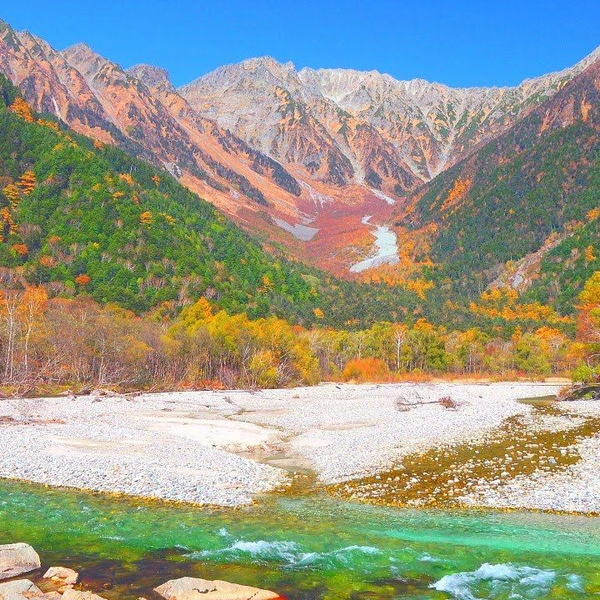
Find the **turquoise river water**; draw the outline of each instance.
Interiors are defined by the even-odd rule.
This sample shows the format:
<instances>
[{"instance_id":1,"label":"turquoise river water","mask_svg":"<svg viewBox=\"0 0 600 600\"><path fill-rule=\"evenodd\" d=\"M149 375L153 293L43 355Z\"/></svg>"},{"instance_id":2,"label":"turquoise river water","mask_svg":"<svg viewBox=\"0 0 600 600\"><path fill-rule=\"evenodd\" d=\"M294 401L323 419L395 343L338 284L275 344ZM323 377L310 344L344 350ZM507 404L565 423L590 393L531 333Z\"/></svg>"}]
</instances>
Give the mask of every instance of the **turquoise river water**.
<instances>
[{"instance_id":1,"label":"turquoise river water","mask_svg":"<svg viewBox=\"0 0 600 600\"><path fill-rule=\"evenodd\" d=\"M600 595L600 519L519 512L501 513L482 511L433 511L386 508L350 503L315 494L307 496L270 496L252 507L235 510L209 509L138 502L73 491L57 490L0 480L0 543L23 541L33 544L45 564L72 566L81 572L84 585L107 598L152 598L151 588L171 578L187 575L222 579L275 590L290 599L472 599L589 598Z\"/></svg>"}]
</instances>

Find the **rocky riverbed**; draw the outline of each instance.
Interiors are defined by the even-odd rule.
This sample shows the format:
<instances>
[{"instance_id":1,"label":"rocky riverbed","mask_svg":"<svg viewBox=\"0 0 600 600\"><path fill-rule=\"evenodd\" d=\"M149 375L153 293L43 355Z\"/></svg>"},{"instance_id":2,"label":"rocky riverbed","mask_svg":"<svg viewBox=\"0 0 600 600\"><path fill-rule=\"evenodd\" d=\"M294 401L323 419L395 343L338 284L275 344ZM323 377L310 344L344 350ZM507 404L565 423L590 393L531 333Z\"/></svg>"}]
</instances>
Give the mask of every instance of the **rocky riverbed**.
<instances>
[{"instance_id":1,"label":"rocky riverbed","mask_svg":"<svg viewBox=\"0 0 600 600\"><path fill-rule=\"evenodd\" d=\"M444 444L471 443L486 439L509 419L532 414L534 407L516 401L520 398L546 396L559 392L559 385L517 383L471 384L342 385L328 384L316 387L281 390L145 394L133 397L86 396L37 399L9 399L0 401L0 476L60 486L211 505L234 506L250 503L258 494L289 485L294 473L311 470L320 484L328 485L357 480L389 471L407 457L432 451ZM439 398L451 398L454 404L445 407Z\"/></svg>"},{"instance_id":2,"label":"rocky riverbed","mask_svg":"<svg viewBox=\"0 0 600 600\"><path fill-rule=\"evenodd\" d=\"M596 401L561 402L556 408L556 415L546 418L543 453L531 454L532 447L524 447L521 451L528 457L537 458L536 469L510 477L482 477L472 482L471 489L461 499L467 505L500 508L511 508L534 509L578 513L591 513L600 515L600 411L600 403Z\"/></svg>"}]
</instances>

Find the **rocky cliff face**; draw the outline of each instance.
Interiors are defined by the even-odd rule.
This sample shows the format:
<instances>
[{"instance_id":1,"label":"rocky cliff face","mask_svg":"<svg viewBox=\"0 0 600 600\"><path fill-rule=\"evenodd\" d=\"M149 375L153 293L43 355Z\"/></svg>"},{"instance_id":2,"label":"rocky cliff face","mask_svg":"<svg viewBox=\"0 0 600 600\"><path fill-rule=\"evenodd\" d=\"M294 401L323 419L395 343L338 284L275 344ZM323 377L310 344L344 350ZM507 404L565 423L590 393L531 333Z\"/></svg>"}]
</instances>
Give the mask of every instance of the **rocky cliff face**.
<instances>
[{"instance_id":1,"label":"rocky cliff face","mask_svg":"<svg viewBox=\"0 0 600 600\"><path fill-rule=\"evenodd\" d=\"M390 192L395 190L402 193L421 182L420 178L411 172L393 146L366 120L356 118L322 93L317 81L301 76L307 72L298 72L291 63L281 64L267 56L224 67L180 89L180 93L198 113L207 116L267 154L283 162L299 166L313 178L337 186L358 183L377 188L387 187Z\"/></svg>"},{"instance_id":2,"label":"rocky cliff face","mask_svg":"<svg viewBox=\"0 0 600 600\"><path fill-rule=\"evenodd\" d=\"M544 101L592 62L597 55L597 51L572 68L527 81L516 87L457 89L423 80L401 81L376 71L366 72L338 69L304 69L297 71L291 63L283 65L271 58L254 59L221 68L181 88L180 92L200 114L208 116L268 154L287 162L298 162L308 168L315 163L315 144L321 147L320 160L339 167L342 181L366 182L375 187L394 187L396 192L403 193L430 179L462 158L473 148L505 130L530 110ZM299 121L303 124L303 138L313 140L314 144L301 146L297 134ZM332 177L326 168L321 176Z\"/></svg>"},{"instance_id":3,"label":"rocky cliff face","mask_svg":"<svg viewBox=\"0 0 600 600\"><path fill-rule=\"evenodd\" d=\"M79 72L71 67L61 55L42 40L27 32L18 33L5 23L0 21L0 70L8 76L23 92L39 111L53 114L63 121L71 123L80 131L94 136L102 140L115 143L120 137L116 127Z\"/></svg>"}]
</instances>

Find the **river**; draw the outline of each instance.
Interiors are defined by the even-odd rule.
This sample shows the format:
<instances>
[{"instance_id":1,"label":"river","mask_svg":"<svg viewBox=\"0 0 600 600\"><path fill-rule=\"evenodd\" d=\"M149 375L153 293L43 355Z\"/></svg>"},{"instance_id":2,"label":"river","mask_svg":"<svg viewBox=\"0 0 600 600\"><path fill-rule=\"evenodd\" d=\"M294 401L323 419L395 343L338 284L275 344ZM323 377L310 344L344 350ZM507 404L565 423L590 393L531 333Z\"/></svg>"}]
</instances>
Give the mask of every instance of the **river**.
<instances>
[{"instance_id":1,"label":"river","mask_svg":"<svg viewBox=\"0 0 600 600\"><path fill-rule=\"evenodd\" d=\"M350 267L350 272L359 273L368 269L388 264L393 265L399 263L397 237L395 232L385 225L376 225L373 232L375 236L374 246L376 249L376 254L355 264ZM373 215L367 215L362 219L362 223L371 225L370 220Z\"/></svg>"},{"instance_id":2,"label":"river","mask_svg":"<svg viewBox=\"0 0 600 600\"><path fill-rule=\"evenodd\" d=\"M417 510L371 506L334 499L322 494L269 496L253 507L241 509L207 509L142 502L0 480L0 543L29 542L39 551L44 565L59 564L80 570L84 585L109 598L152 597L150 588L173 577L188 575L232 581L272 589L292 599L473 599L587 598L600 593L600 519L521 512Z\"/></svg>"}]
</instances>

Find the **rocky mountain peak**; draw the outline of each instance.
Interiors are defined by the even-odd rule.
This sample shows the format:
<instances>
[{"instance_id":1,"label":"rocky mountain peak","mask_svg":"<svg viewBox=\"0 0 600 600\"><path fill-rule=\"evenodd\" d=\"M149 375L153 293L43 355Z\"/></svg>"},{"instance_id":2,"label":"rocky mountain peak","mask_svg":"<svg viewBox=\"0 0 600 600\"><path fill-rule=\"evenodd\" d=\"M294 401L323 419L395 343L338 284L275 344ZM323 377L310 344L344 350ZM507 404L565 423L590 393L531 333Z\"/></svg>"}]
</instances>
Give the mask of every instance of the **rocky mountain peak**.
<instances>
[{"instance_id":1,"label":"rocky mountain peak","mask_svg":"<svg viewBox=\"0 0 600 600\"><path fill-rule=\"evenodd\" d=\"M79 71L86 79L92 78L98 74L104 67L116 65L99 54L95 51L86 43L78 43L62 51L62 54L69 64Z\"/></svg>"},{"instance_id":2,"label":"rocky mountain peak","mask_svg":"<svg viewBox=\"0 0 600 600\"><path fill-rule=\"evenodd\" d=\"M171 81L169 72L166 69L147 64L138 64L126 70L126 72L139 80L147 87L152 90L157 90L174 92L175 88Z\"/></svg>"},{"instance_id":3,"label":"rocky mountain peak","mask_svg":"<svg viewBox=\"0 0 600 600\"><path fill-rule=\"evenodd\" d=\"M192 97L203 90L217 88L243 92L249 89L259 90L274 86L283 87L293 86L294 88L301 86L294 63L281 63L269 56L247 59L239 63L222 66L178 89L184 97Z\"/></svg>"},{"instance_id":4,"label":"rocky mountain peak","mask_svg":"<svg viewBox=\"0 0 600 600\"><path fill-rule=\"evenodd\" d=\"M296 69L294 64L290 61L282 63L273 57L266 55L268 56L257 57L244 60L240 64L245 68L252 70L259 68L266 68L273 72L284 71L288 72Z\"/></svg>"},{"instance_id":5,"label":"rocky mountain peak","mask_svg":"<svg viewBox=\"0 0 600 600\"><path fill-rule=\"evenodd\" d=\"M75 58L76 57L82 60L88 58L99 57L100 55L93 50L89 44L83 42L79 42L72 45L62 51L63 55Z\"/></svg>"}]
</instances>

